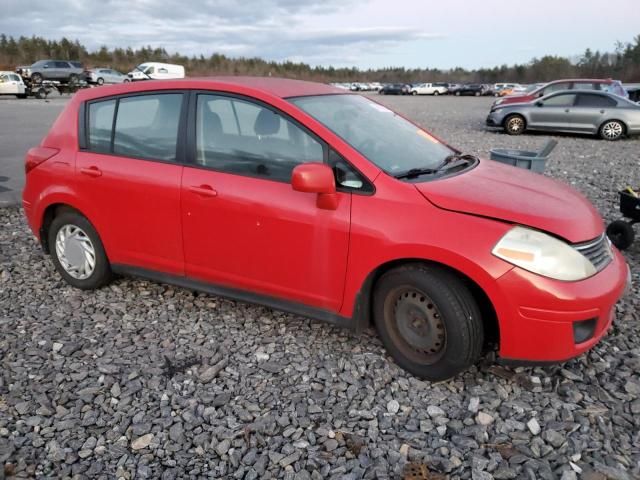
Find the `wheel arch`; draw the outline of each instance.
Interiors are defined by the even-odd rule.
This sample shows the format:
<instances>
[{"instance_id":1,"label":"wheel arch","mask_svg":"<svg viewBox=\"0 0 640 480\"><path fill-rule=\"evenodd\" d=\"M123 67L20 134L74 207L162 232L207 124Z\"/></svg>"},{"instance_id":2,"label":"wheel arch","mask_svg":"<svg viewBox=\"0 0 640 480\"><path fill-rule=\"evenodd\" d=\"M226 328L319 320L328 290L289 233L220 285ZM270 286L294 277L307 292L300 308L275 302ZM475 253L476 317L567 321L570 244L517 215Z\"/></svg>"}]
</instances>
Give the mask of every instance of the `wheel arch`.
<instances>
[{"instance_id":1,"label":"wheel arch","mask_svg":"<svg viewBox=\"0 0 640 480\"><path fill-rule=\"evenodd\" d=\"M398 258L386 262L378 266L368 274L357 294L354 306L353 315L356 330L361 331L372 325L372 305L373 297L372 293L377 281L388 271L399 268L424 265L437 267L452 273L464 281L476 301L481 312L483 325L485 332L485 347L490 344L499 344L500 332L498 318L494 304L479 283L463 272L441 262L419 258Z\"/></svg>"},{"instance_id":2,"label":"wheel arch","mask_svg":"<svg viewBox=\"0 0 640 480\"><path fill-rule=\"evenodd\" d=\"M623 131L622 135L626 135L628 131L628 126L626 122L618 118L608 118L600 123L597 129L597 133L599 134L602 128L606 123L614 121L619 122L623 127Z\"/></svg>"},{"instance_id":3,"label":"wheel arch","mask_svg":"<svg viewBox=\"0 0 640 480\"><path fill-rule=\"evenodd\" d=\"M50 253L50 247L48 239L50 227L55 217L66 211L75 212L84 217L95 227L87 215L81 210L70 204L63 202L56 202L48 205L43 211L41 218L42 219L39 230L40 242L44 252L48 254Z\"/></svg>"}]
</instances>

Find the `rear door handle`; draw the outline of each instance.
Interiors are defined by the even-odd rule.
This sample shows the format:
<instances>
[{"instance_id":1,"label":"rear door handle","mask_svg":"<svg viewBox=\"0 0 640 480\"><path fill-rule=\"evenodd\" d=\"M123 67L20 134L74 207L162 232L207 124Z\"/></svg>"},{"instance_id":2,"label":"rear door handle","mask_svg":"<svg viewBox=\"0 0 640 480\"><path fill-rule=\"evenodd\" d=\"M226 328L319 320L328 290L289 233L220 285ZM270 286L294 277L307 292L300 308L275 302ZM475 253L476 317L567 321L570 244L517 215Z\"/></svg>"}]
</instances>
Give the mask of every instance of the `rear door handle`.
<instances>
[{"instance_id":1,"label":"rear door handle","mask_svg":"<svg viewBox=\"0 0 640 480\"><path fill-rule=\"evenodd\" d=\"M189 186L188 191L204 197L216 197L218 192L211 187L212 186L206 185L201 185L199 186Z\"/></svg>"},{"instance_id":2,"label":"rear door handle","mask_svg":"<svg viewBox=\"0 0 640 480\"><path fill-rule=\"evenodd\" d=\"M80 171L83 174L92 177L98 177L102 176L102 172L99 168L95 166L90 166L92 167L85 168L81 168Z\"/></svg>"}]
</instances>

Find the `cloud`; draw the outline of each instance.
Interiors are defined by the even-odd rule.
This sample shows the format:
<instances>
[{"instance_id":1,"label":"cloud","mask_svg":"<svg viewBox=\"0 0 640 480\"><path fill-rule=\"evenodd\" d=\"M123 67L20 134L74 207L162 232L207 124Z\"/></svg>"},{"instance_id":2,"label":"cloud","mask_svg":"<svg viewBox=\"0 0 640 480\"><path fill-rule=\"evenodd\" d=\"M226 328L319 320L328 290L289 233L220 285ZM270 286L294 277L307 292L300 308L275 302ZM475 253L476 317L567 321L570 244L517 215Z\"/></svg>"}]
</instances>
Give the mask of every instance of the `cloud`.
<instances>
[{"instance_id":1,"label":"cloud","mask_svg":"<svg viewBox=\"0 0 640 480\"><path fill-rule=\"evenodd\" d=\"M0 21L0 31L12 35L36 35L54 39L64 36L79 40L93 50L103 45L136 48L148 45L190 55L221 53L231 56L260 57L275 61L293 60L316 64L348 65L356 63L363 52L382 52L410 42L438 39L441 35L427 33L418 28L386 26L363 28L353 27L341 28L333 26L331 19L343 12L363 7L362 3L354 0L246 0L242 2L218 0L196 0L187 2L176 0L157 1L153 0L107 0L100 2L73 0L29 0L26 9L24 1L5 0L4 13Z\"/></svg>"}]
</instances>

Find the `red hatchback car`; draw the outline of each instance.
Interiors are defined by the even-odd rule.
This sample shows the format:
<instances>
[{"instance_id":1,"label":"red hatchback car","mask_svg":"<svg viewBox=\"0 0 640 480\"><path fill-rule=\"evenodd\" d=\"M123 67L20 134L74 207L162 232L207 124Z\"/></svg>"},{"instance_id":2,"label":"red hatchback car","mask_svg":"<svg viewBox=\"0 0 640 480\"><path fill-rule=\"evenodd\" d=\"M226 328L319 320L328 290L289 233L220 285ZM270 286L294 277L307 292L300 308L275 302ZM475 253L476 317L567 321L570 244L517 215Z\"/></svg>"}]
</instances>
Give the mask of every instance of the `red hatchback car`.
<instances>
[{"instance_id":1,"label":"red hatchback car","mask_svg":"<svg viewBox=\"0 0 640 480\"><path fill-rule=\"evenodd\" d=\"M536 99L557 91L574 89L581 90L594 90L603 91L628 98L628 94L620 81L611 79L564 79L550 82L541 86L538 88L526 93L512 94L501 98L494 101L493 106L515 103L525 103L534 101Z\"/></svg>"},{"instance_id":2,"label":"red hatchback car","mask_svg":"<svg viewBox=\"0 0 640 480\"><path fill-rule=\"evenodd\" d=\"M105 285L116 274L131 274L260 304L361 330L373 321L388 351L399 365L418 376L432 380L447 379L475 363L487 341L497 341L504 361L537 363L568 360L593 346L606 333L629 278L628 266L606 238L600 215L581 194L552 179L459 152L399 115L365 97L321 84L272 78L221 78L142 82L77 92L42 142L27 153L24 207L29 224L62 277L75 288L92 289Z\"/></svg>"}]
</instances>

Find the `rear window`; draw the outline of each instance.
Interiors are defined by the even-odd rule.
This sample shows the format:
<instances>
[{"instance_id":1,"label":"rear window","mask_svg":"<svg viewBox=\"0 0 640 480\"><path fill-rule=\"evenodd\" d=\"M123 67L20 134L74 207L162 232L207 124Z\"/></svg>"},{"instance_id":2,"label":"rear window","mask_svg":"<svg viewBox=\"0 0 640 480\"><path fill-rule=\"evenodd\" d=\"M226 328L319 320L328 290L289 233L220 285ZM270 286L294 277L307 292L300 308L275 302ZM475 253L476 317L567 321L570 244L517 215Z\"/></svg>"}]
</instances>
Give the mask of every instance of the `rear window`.
<instances>
[{"instance_id":1,"label":"rear window","mask_svg":"<svg viewBox=\"0 0 640 480\"><path fill-rule=\"evenodd\" d=\"M91 102L88 107L88 149L92 151L145 159L175 162L183 95L179 93L163 93L161 94L143 95L103 101Z\"/></svg>"}]
</instances>

